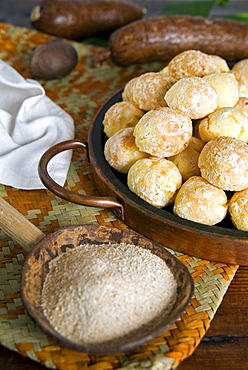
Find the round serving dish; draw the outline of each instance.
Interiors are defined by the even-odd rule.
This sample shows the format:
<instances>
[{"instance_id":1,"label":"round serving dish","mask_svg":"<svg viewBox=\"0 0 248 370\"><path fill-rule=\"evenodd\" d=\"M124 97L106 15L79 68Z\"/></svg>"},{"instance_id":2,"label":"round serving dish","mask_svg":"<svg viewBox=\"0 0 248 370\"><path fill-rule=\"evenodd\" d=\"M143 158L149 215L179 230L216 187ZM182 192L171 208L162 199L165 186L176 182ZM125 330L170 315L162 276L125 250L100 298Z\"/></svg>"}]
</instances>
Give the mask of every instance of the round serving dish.
<instances>
[{"instance_id":1,"label":"round serving dish","mask_svg":"<svg viewBox=\"0 0 248 370\"><path fill-rule=\"evenodd\" d=\"M72 202L91 206L112 207L113 212L119 217L128 225L136 231L145 236L174 250L196 257L226 263L244 265L248 265L248 232L236 230L228 216L219 224L214 226L210 226L183 219L173 214L171 207L166 207L161 209L151 205L140 198L130 191L127 186L126 177L114 170L105 159L103 151L105 142L107 138L103 131L103 119L106 112L113 104L122 100L122 90L117 93L100 109L92 123L89 131L88 144L77 139L60 143L48 150L41 159L39 166L39 173L42 181L46 187L57 195ZM87 149L88 155L93 171L95 182L100 195L99 197L90 197L75 193L63 188L54 182L50 177L47 171L47 165L52 157L62 151L69 149L77 148L78 146Z\"/></svg>"},{"instance_id":2,"label":"round serving dish","mask_svg":"<svg viewBox=\"0 0 248 370\"><path fill-rule=\"evenodd\" d=\"M88 141L90 162L92 166L97 187L101 195L109 195L114 197L124 206L124 221L135 230L144 235L175 250L200 258L228 263L244 265L248 265L248 232L236 230L228 217L218 225L212 226L205 225L182 219L174 215L169 207L162 209L154 207L141 199L129 190L126 184L126 178L111 168L105 159L103 152L104 143L106 139L103 130L102 122L106 111L115 103L122 100L122 91L120 91L107 102L98 113L90 128Z\"/></svg>"}]
</instances>

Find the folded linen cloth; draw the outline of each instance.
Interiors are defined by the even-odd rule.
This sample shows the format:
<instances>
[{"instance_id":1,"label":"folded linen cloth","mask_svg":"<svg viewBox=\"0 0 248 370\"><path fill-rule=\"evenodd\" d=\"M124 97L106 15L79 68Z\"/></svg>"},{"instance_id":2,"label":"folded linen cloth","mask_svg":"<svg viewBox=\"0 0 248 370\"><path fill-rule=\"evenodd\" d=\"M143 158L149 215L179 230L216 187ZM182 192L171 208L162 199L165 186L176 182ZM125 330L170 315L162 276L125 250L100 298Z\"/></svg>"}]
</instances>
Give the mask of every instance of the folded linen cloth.
<instances>
[{"instance_id":1,"label":"folded linen cloth","mask_svg":"<svg viewBox=\"0 0 248 370\"><path fill-rule=\"evenodd\" d=\"M37 81L30 79L25 79L13 68L0 59L0 184L6 185L21 189L41 189L45 188L40 179L38 173L38 163L43 153L52 146L57 143L66 140L74 138L74 123L72 117L49 98L45 93L44 89ZM48 169L49 173L54 180L61 185L64 185L70 163L72 151L66 151L57 155L49 162Z\"/></svg>"}]
</instances>

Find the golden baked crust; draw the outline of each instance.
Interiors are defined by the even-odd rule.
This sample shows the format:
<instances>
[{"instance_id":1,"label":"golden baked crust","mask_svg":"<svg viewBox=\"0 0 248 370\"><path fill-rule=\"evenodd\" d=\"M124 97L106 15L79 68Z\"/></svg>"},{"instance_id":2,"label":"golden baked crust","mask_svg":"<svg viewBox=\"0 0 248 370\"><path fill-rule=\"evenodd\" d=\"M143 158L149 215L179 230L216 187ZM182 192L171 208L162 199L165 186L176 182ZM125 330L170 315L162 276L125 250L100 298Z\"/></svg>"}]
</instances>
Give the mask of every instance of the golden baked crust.
<instances>
[{"instance_id":1,"label":"golden baked crust","mask_svg":"<svg viewBox=\"0 0 248 370\"><path fill-rule=\"evenodd\" d=\"M131 166L138 160L145 157L149 157L149 154L142 152L137 148L133 134L134 128L126 128L119 131L113 135L106 141L104 149L104 154L107 161L110 165L112 167L121 173L126 174Z\"/></svg>"},{"instance_id":2,"label":"golden baked crust","mask_svg":"<svg viewBox=\"0 0 248 370\"><path fill-rule=\"evenodd\" d=\"M217 107L218 96L216 92L209 82L200 77L187 77L181 79L174 84L165 95L165 99L167 103L170 108L174 109L182 114L186 115L192 119L200 119L213 112Z\"/></svg>"},{"instance_id":3,"label":"golden baked crust","mask_svg":"<svg viewBox=\"0 0 248 370\"><path fill-rule=\"evenodd\" d=\"M169 76L169 72L168 63L166 66L161 69L163 70L160 70L160 73L165 74L163 75Z\"/></svg>"},{"instance_id":4,"label":"golden baked crust","mask_svg":"<svg viewBox=\"0 0 248 370\"><path fill-rule=\"evenodd\" d=\"M168 67L168 74L172 77L178 80L182 78L194 76L202 77L208 74L213 73L221 73L220 62L213 58L209 56L209 55L198 50L188 50L181 53L176 56L169 62Z\"/></svg>"},{"instance_id":5,"label":"golden baked crust","mask_svg":"<svg viewBox=\"0 0 248 370\"><path fill-rule=\"evenodd\" d=\"M192 135L192 122L190 118L179 113L167 107L149 111L142 117L134 129L135 143L140 150L148 153L154 156L163 157L171 156L177 154L186 148Z\"/></svg>"},{"instance_id":6,"label":"golden baked crust","mask_svg":"<svg viewBox=\"0 0 248 370\"><path fill-rule=\"evenodd\" d=\"M142 116L146 113L133 104L127 101L121 101L123 102L118 102L113 105L109 108L105 114L103 122L105 134L109 137L111 136L120 130L127 127L134 127Z\"/></svg>"},{"instance_id":7,"label":"golden baked crust","mask_svg":"<svg viewBox=\"0 0 248 370\"><path fill-rule=\"evenodd\" d=\"M159 72L147 72L135 78L125 85L122 97L124 101L129 101L134 104L141 109L147 111L161 107L167 106L164 96L169 89L176 81L173 77L166 76Z\"/></svg>"},{"instance_id":8,"label":"golden baked crust","mask_svg":"<svg viewBox=\"0 0 248 370\"><path fill-rule=\"evenodd\" d=\"M173 201L176 192L182 183L182 178L177 166L167 159L154 157L150 157L139 160L129 169L127 182L129 189L142 199L155 206L161 208L169 204Z\"/></svg>"},{"instance_id":9,"label":"golden baked crust","mask_svg":"<svg viewBox=\"0 0 248 370\"><path fill-rule=\"evenodd\" d=\"M211 55L210 53L209 58L213 59L215 63L219 66L221 74L222 72L226 72L230 71L230 69L225 59L217 55Z\"/></svg>"},{"instance_id":10,"label":"golden baked crust","mask_svg":"<svg viewBox=\"0 0 248 370\"><path fill-rule=\"evenodd\" d=\"M127 82L125 86L123 91L122 96L123 101L128 101L132 103L134 102L133 91L133 87L135 86L136 82L138 79L138 77L135 77L133 78Z\"/></svg>"},{"instance_id":11,"label":"golden baked crust","mask_svg":"<svg viewBox=\"0 0 248 370\"><path fill-rule=\"evenodd\" d=\"M204 76L203 79L204 79L210 83L217 93L218 97L217 102L217 106L218 108L227 107L232 107L238 102L239 96L239 89L238 82L235 77L233 73L227 72L223 72L225 73L215 73Z\"/></svg>"},{"instance_id":12,"label":"golden baked crust","mask_svg":"<svg viewBox=\"0 0 248 370\"><path fill-rule=\"evenodd\" d=\"M205 144L200 154L198 164L202 177L212 184L224 190L235 191L243 190L248 187L248 145L240 140L228 137L218 137Z\"/></svg>"},{"instance_id":13,"label":"golden baked crust","mask_svg":"<svg viewBox=\"0 0 248 370\"><path fill-rule=\"evenodd\" d=\"M229 203L229 211L231 220L234 225L238 230L247 231L248 231L248 188L242 191L236 192L234 194L231 199Z\"/></svg>"},{"instance_id":14,"label":"golden baked crust","mask_svg":"<svg viewBox=\"0 0 248 370\"><path fill-rule=\"evenodd\" d=\"M239 110L246 115L247 119L248 117L248 98L242 97L240 97L236 105L235 104L235 108Z\"/></svg>"},{"instance_id":15,"label":"golden baked crust","mask_svg":"<svg viewBox=\"0 0 248 370\"><path fill-rule=\"evenodd\" d=\"M200 176L192 176L185 182L179 190L176 196L173 209L174 214L182 218L208 225L214 225L222 221L225 217L227 213L228 207L227 203L228 203L226 194L223 190L211 184Z\"/></svg>"},{"instance_id":16,"label":"golden baked crust","mask_svg":"<svg viewBox=\"0 0 248 370\"><path fill-rule=\"evenodd\" d=\"M248 59L245 59L241 60L234 65L231 71L235 76L238 82L239 88L239 96L242 97L247 97L248 99Z\"/></svg>"},{"instance_id":17,"label":"golden baked crust","mask_svg":"<svg viewBox=\"0 0 248 370\"><path fill-rule=\"evenodd\" d=\"M169 157L167 159L171 160L178 168L182 176L183 181L185 182L189 177L194 176L199 176L200 174L200 170L198 166L198 161L199 155L202 149L205 144L206 143L196 137L192 137L189 142L188 147L175 156Z\"/></svg>"},{"instance_id":18,"label":"golden baked crust","mask_svg":"<svg viewBox=\"0 0 248 370\"><path fill-rule=\"evenodd\" d=\"M199 133L202 140L206 142L211 140L219 136L225 136L235 138L243 141L248 143L248 118L239 110L235 108L220 108L210 114L202 120L199 125Z\"/></svg>"}]
</instances>

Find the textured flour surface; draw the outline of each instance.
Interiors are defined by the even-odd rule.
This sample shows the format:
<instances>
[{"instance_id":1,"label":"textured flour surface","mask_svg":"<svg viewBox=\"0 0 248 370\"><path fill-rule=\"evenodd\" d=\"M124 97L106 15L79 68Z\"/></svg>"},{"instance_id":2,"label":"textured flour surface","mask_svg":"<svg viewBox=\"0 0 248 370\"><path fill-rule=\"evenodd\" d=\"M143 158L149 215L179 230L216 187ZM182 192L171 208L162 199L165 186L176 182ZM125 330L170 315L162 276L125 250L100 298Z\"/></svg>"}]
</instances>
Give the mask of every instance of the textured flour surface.
<instances>
[{"instance_id":1,"label":"textured flour surface","mask_svg":"<svg viewBox=\"0 0 248 370\"><path fill-rule=\"evenodd\" d=\"M42 303L45 315L56 330L68 338L78 343L89 346L106 342L113 345L118 344L124 336L132 338L132 332L136 331L141 332L146 324L149 326L150 321L168 313L175 301L177 293L177 284L173 275L164 261L149 251L140 247L123 243L119 244L81 245L62 254L51 261L49 265L50 271L46 278L42 294Z\"/></svg>"}]
</instances>

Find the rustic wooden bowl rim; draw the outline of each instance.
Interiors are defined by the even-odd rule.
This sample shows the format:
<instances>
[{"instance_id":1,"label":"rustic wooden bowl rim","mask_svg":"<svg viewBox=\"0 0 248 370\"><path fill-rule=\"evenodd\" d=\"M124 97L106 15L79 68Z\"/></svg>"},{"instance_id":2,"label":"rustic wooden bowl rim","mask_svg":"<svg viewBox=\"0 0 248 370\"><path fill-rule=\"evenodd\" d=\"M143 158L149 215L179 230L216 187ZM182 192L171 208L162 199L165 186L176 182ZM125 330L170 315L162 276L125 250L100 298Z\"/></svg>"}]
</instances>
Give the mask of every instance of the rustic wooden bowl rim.
<instances>
[{"instance_id":1,"label":"rustic wooden bowl rim","mask_svg":"<svg viewBox=\"0 0 248 370\"><path fill-rule=\"evenodd\" d=\"M24 305L28 314L38 325L43 331L56 341L68 347L81 352L97 354L106 354L123 352L135 348L156 337L170 327L181 315L189 304L194 292L194 284L193 279L187 267L176 257L158 243L154 242L139 234L129 231L110 226L89 224L87 225L70 225L62 228L47 236L38 243L28 255L24 262L22 273L21 286L21 294ZM183 286L185 290L182 294L182 301L177 300L172 310L168 315L166 319L142 338L134 339L118 347L104 348L88 348L72 341L55 331L44 315L40 302L42 284L38 283L44 280L46 273L44 273L44 265L48 266L47 262L56 256L54 252L60 249L60 253L64 252L68 246L68 235L75 235L76 238L83 235L90 244L100 243L99 236L103 232L109 233L110 237L109 241L115 242L113 238L123 238L127 240L131 240L130 244L145 246L156 254L161 253L168 266L172 269L175 277L180 280L179 288ZM34 287L39 290L38 305L36 299L31 299ZM33 283L33 279L30 278L30 270L36 278L38 282ZM65 240L65 244L61 245L60 240Z\"/></svg>"}]
</instances>

